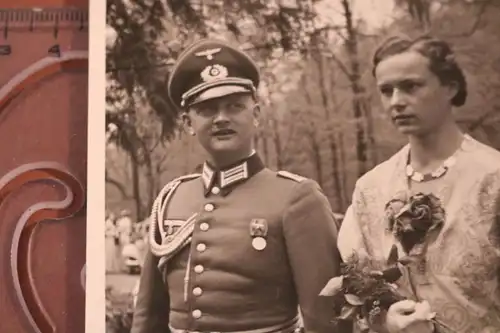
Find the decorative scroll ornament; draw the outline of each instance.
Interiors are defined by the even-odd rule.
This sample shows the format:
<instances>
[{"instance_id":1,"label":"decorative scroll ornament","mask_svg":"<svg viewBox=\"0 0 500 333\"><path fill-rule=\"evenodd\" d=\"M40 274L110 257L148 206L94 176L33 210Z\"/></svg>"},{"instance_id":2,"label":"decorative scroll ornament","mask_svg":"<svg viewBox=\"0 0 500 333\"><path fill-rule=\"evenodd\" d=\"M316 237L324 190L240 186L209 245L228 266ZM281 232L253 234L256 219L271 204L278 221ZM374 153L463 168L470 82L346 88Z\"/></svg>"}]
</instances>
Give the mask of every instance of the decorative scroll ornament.
<instances>
[{"instance_id":1,"label":"decorative scroll ornament","mask_svg":"<svg viewBox=\"0 0 500 333\"><path fill-rule=\"evenodd\" d=\"M28 208L22 215L16 224L10 249L10 265L14 290L23 313L31 326L34 333L45 333L49 332L56 333L56 327L42 303L35 287L31 269L31 246L33 228L37 223L46 220L62 220L73 216L82 209L85 201L85 193L83 187L76 177L72 175L60 164L53 162L40 162L23 165L9 172L0 179L0 206L12 192L27 184L39 181L52 181L64 187L66 191L66 197L60 201L48 201L35 204ZM19 252L25 253L26 257L17 255Z\"/></svg>"},{"instance_id":2,"label":"decorative scroll ornament","mask_svg":"<svg viewBox=\"0 0 500 333\"><path fill-rule=\"evenodd\" d=\"M31 85L37 83L41 79L50 75L61 71L67 68L88 68L88 51L65 51L58 57L54 57L48 56L37 61L12 78L4 85L0 87L0 110L10 101L14 98L22 91Z\"/></svg>"}]
</instances>

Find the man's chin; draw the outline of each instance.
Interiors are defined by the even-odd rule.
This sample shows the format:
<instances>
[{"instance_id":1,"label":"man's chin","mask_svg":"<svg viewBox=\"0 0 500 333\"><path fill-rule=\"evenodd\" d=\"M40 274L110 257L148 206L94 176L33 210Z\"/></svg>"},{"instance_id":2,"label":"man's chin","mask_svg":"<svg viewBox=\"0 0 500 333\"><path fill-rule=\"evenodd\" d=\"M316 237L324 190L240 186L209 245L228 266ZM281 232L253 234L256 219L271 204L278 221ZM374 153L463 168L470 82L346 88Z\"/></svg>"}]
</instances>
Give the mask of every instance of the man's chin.
<instances>
[{"instance_id":1,"label":"man's chin","mask_svg":"<svg viewBox=\"0 0 500 333\"><path fill-rule=\"evenodd\" d=\"M218 153L231 152L238 151L240 148L237 142L234 137L224 139L214 138L213 137L210 143L210 150L214 152L214 153Z\"/></svg>"},{"instance_id":2,"label":"man's chin","mask_svg":"<svg viewBox=\"0 0 500 333\"><path fill-rule=\"evenodd\" d=\"M209 150L208 152L213 155L221 155L234 154L241 150L234 142L222 141L218 142L214 142L210 145Z\"/></svg>"}]
</instances>

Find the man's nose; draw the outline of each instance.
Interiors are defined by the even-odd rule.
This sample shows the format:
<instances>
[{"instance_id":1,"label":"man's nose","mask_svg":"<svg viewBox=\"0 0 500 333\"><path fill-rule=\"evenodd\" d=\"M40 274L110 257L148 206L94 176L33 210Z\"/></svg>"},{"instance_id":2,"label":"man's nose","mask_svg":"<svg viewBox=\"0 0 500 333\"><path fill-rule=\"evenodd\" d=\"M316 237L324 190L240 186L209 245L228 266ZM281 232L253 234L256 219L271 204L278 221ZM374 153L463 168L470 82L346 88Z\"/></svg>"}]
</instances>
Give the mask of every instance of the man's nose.
<instances>
[{"instance_id":1,"label":"man's nose","mask_svg":"<svg viewBox=\"0 0 500 333\"><path fill-rule=\"evenodd\" d=\"M391 97L390 102L391 109L396 109L394 110L400 111L404 109L406 105L406 99L405 94L398 89L395 89Z\"/></svg>"},{"instance_id":2,"label":"man's nose","mask_svg":"<svg viewBox=\"0 0 500 333\"><path fill-rule=\"evenodd\" d=\"M225 108L219 107L218 107L215 113L214 119L214 123L227 122L229 119L226 111Z\"/></svg>"}]
</instances>

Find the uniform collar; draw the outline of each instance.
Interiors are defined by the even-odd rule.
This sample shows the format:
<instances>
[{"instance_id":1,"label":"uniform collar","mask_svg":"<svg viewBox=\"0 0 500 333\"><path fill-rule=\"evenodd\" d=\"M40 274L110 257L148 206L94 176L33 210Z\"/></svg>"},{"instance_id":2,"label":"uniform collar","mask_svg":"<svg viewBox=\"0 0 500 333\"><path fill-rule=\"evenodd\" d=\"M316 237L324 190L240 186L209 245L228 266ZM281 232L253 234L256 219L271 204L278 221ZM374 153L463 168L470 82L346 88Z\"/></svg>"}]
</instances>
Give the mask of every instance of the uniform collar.
<instances>
[{"instance_id":1,"label":"uniform collar","mask_svg":"<svg viewBox=\"0 0 500 333\"><path fill-rule=\"evenodd\" d=\"M212 166L207 162L204 163L201 174L202 179L205 191L205 195L209 194L213 187L218 187L222 190L228 189L234 185L250 178L264 168L264 164L256 152L253 150L250 156L224 169L218 170Z\"/></svg>"}]
</instances>

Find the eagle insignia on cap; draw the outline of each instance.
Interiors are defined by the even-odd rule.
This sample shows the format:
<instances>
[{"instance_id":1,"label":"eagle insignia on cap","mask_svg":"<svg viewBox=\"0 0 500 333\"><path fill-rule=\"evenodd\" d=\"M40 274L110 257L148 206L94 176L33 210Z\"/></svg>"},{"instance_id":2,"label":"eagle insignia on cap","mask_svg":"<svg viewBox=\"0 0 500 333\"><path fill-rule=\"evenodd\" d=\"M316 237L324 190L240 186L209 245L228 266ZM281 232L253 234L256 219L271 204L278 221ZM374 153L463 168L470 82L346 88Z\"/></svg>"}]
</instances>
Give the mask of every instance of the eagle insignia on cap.
<instances>
[{"instance_id":1,"label":"eagle insignia on cap","mask_svg":"<svg viewBox=\"0 0 500 333\"><path fill-rule=\"evenodd\" d=\"M216 80L225 78L228 76L228 72L227 68L221 65L215 64L216 65L211 65L206 67L201 73L200 75L204 82L208 82Z\"/></svg>"},{"instance_id":2,"label":"eagle insignia on cap","mask_svg":"<svg viewBox=\"0 0 500 333\"><path fill-rule=\"evenodd\" d=\"M211 49L205 50L194 54L197 56L200 57L205 57L209 60L211 60L213 59L213 55L221 51L221 48L214 48L216 49Z\"/></svg>"}]
</instances>

